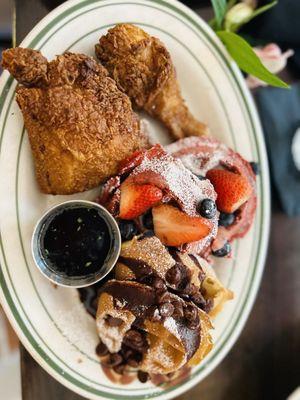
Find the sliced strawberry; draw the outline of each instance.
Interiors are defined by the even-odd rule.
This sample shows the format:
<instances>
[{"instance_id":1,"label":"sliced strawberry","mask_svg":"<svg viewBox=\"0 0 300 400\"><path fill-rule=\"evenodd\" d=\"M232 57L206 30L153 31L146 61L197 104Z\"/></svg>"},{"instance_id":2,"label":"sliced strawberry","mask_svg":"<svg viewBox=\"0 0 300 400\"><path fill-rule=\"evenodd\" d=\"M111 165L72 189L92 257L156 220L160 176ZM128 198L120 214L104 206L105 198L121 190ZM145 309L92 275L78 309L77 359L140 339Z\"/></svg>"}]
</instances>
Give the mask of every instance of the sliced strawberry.
<instances>
[{"instance_id":1,"label":"sliced strawberry","mask_svg":"<svg viewBox=\"0 0 300 400\"><path fill-rule=\"evenodd\" d=\"M158 144L157 144L148 150L138 150L136 151L130 156L121 161L119 165L119 174L121 175L129 172L139 165L140 165L146 156L149 160L155 157L160 157L166 153L162 146Z\"/></svg>"},{"instance_id":2,"label":"sliced strawberry","mask_svg":"<svg viewBox=\"0 0 300 400\"><path fill-rule=\"evenodd\" d=\"M208 235L212 227L212 222L201 217L191 217L173 206L167 205L158 205L152 209L154 227L155 235L160 239L162 243L168 246L179 246L183 244L197 241Z\"/></svg>"},{"instance_id":3,"label":"sliced strawberry","mask_svg":"<svg viewBox=\"0 0 300 400\"><path fill-rule=\"evenodd\" d=\"M126 180L121 186L120 210L119 217L123 219L132 219L138 217L146 211L151 207L156 204L162 199L163 195L161 190L155 186L150 184L146 184L138 185Z\"/></svg>"},{"instance_id":4,"label":"sliced strawberry","mask_svg":"<svg viewBox=\"0 0 300 400\"><path fill-rule=\"evenodd\" d=\"M216 202L219 210L228 213L232 213L248 200L252 193L252 187L248 180L243 176L237 173L234 173L227 170L213 169L207 172L206 177L211 181L218 196Z\"/></svg>"}]
</instances>

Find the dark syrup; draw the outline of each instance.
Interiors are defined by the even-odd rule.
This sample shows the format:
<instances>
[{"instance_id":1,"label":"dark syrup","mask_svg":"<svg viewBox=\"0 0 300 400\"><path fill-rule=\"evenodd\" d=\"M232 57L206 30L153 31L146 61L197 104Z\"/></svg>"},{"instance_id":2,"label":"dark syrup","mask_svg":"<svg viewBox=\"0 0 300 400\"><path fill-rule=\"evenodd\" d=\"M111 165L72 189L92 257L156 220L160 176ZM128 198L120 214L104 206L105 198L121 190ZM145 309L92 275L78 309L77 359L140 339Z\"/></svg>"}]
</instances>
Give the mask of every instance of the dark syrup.
<instances>
[{"instance_id":1,"label":"dark syrup","mask_svg":"<svg viewBox=\"0 0 300 400\"><path fill-rule=\"evenodd\" d=\"M57 272L74 277L80 277L90 275L99 271L103 265L110 251L112 243L112 237L108 225L97 209L81 206L67 208L59 212L46 222L42 229L41 235L41 252L42 256L46 261L50 268Z\"/></svg>"}]
</instances>

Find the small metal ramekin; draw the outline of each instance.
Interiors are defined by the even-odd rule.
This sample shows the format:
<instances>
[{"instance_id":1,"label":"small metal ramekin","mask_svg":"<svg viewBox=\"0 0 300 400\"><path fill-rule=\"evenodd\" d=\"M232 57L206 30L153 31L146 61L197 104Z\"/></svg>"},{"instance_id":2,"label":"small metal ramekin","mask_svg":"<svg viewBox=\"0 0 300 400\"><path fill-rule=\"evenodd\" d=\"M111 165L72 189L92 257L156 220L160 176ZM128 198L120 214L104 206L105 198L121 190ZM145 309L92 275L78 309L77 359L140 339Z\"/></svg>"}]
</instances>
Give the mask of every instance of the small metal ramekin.
<instances>
[{"instance_id":1,"label":"small metal ramekin","mask_svg":"<svg viewBox=\"0 0 300 400\"><path fill-rule=\"evenodd\" d=\"M93 202L82 200L71 200L60 204L51 208L40 218L35 227L33 232L31 244L32 256L39 271L52 282L58 285L66 287L78 288L91 285L103 279L113 268L116 263L120 253L121 247L121 237L118 225L114 218L105 208L98 204ZM97 209L97 210L106 222L110 232L112 241L111 248L103 265L99 267L99 271L86 276L74 277L67 276L67 275L53 270L42 255L41 248L41 232L48 220L63 209L77 207L79 206Z\"/></svg>"}]
</instances>

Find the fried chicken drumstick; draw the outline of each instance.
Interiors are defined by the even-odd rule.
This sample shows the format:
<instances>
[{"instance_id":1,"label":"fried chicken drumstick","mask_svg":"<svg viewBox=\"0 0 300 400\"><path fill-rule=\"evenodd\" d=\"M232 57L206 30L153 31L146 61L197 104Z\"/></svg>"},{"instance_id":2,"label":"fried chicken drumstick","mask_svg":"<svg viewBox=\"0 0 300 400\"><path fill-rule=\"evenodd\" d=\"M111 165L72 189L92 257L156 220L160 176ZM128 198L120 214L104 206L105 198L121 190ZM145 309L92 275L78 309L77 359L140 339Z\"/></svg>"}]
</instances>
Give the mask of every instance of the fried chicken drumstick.
<instances>
[{"instance_id":1,"label":"fried chicken drumstick","mask_svg":"<svg viewBox=\"0 0 300 400\"><path fill-rule=\"evenodd\" d=\"M149 35L141 29L131 24L120 24L109 30L107 34L101 37L96 47L96 55L100 61L108 70L111 76L116 82L120 90L124 91L132 100L137 109L143 109L153 116L161 120L167 127L174 138L178 139L187 136L198 136L207 133L207 126L195 119L188 110L181 95L174 66L169 53L163 44L156 38Z\"/></svg>"},{"instance_id":2,"label":"fried chicken drumstick","mask_svg":"<svg viewBox=\"0 0 300 400\"><path fill-rule=\"evenodd\" d=\"M84 191L96 186L117 172L119 162L136 150L146 146L148 142L141 132L138 119L132 110L131 103L128 97L118 89L116 84L108 75L106 69L90 57L80 54L66 53L49 62L40 52L31 49L16 48L3 51L2 66L10 72L20 84L17 89L17 101L22 111L34 158L37 179L42 192L53 194L69 194Z\"/></svg>"}]
</instances>

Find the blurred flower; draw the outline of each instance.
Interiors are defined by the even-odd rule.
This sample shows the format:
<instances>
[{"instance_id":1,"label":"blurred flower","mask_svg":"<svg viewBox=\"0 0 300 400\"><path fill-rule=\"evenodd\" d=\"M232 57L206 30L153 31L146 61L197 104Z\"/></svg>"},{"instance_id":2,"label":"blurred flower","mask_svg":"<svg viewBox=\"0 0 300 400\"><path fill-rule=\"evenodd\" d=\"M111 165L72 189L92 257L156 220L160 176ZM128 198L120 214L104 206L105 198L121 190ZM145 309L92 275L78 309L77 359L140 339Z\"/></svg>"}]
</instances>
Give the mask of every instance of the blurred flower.
<instances>
[{"instance_id":1,"label":"blurred flower","mask_svg":"<svg viewBox=\"0 0 300 400\"><path fill-rule=\"evenodd\" d=\"M254 7L253 7L246 2L242 2L235 5L228 11L225 17L225 24L224 26L227 31L235 32L240 26L248 21L252 15L254 11Z\"/></svg>"},{"instance_id":2,"label":"blurred flower","mask_svg":"<svg viewBox=\"0 0 300 400\"><path fill-rule=\"evenodd\" d=\"M256 8L258 4L256 3L258 3L257 0L242 0L242 3L249 5L251 7L253 8L251 9L255 9Z\"/></svg>"},{"instance_id":3,"label":"blurred flower","mask_svg":"<svg viewBox=\"0 0 300 400\"><path fill-rule=\"evenodd\" d=\"M287 59L294 54L294 50L288 50L283 53L277 44L271 43L262 48L253 48L254 51L260 59L262 63L268 70L274 74L278 73L285 68L287 63ZM251 89L261 86L267 86L267 84L259 79L251 75L246 78L247 86Z\"/></svg>"}]
</instances>

